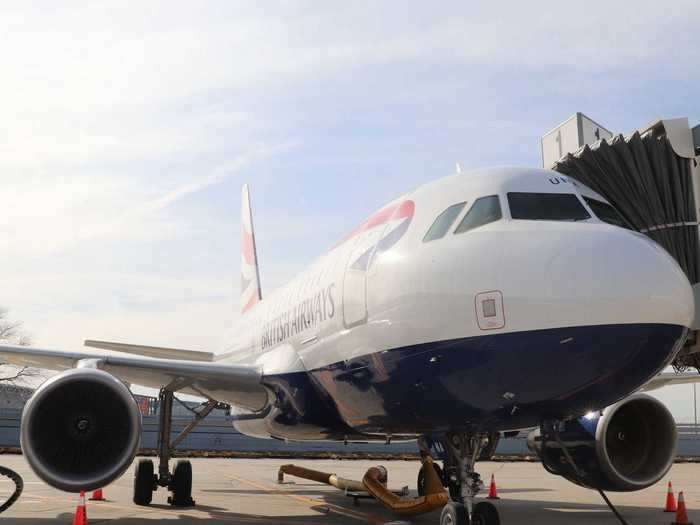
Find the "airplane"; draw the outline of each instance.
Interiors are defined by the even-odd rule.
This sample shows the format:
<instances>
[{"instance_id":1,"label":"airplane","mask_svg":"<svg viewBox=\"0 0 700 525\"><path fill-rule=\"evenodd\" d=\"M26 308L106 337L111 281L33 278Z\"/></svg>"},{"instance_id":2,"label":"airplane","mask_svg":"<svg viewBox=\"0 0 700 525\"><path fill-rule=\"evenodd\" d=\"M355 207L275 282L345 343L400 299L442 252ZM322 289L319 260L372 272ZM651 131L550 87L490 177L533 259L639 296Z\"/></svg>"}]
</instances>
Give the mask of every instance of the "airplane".
<instances>
[{"instance_id":1,"label":"airplane","mask_svg":"<svg viewBox=\"0 0 700 525\"><path fill-rule=\"evenodd\" d=\"M159 469L148 459L139 460L135 468L134 503L148 506L158 485L172 491L172 505L191 505L192 468L182 459L170 470L172 450L180 438L170 442L171 415L174 393L192 394L207 400L191 427L218 405L230 404L237 416L234 426L244 434L266 439L364 441L417 440L423 464L419 472L419 511L438 502L442 506L441 525L499 524L498 510L491 503L474 501L483 484L475 468L476 460L491 455L499 438L524 428L534 428L529 440L547 470L588 488L623 491L640 490L657 482L670 469L675 455L676 425L664 404L639 391L677 382L670 374L660 374L682 347L694 320L695 303L690 283L674 259L652 239L630 229L606 199L576 181L553 171L525 168L492 168L457 173L428 183L401 195L365 220L291 282L263 298L248 186L242 189L241 268L241 318L233 325L228 346L217 353L88 340L84 351L0 345L0 355L6 362L63 371L42 383L25 406L21 426L21 447L33 471L52 487L67 491L94 490L121 476L132 463L139 448L141 416L126 382L160 389Z\"/></svg>"}]
</instances>

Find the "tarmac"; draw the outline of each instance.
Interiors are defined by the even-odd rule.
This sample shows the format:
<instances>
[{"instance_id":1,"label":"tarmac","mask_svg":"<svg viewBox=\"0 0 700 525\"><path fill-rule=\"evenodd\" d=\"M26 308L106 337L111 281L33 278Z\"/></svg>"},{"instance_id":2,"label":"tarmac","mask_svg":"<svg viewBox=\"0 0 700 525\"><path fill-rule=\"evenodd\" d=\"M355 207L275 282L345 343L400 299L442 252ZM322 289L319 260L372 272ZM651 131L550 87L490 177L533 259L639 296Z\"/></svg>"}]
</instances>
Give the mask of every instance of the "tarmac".
<instances>
[{"instance_id":1,"label":"tarmac","mask_svg":"<svg viewBox=\"0 0 700 525\"><path fill-rule=\"evenodd\" d=\"M197 505L192 508L174 508L166 503L168 492L159 488L150 507L137 507L131 502L133 467L121 478L104 489L107 502L87 502L88 523L117 523L126 525L177 524L231 524L274 525L367 524L377 525L394 523L439 524L439 511L412 518L395 516L375 500L361 499L358 503L335 488L287 476L283 484L276 483L279 465L292 462L284 459L193 459L193 496ZM503 524L549 525L614 524L618 522L596 492L582 488L547 473L540 464L527 462L478 462L478 470L487 484L494 473L501 499L496 502ZM654 486L636 493L608 493L610 498L629 524L667 525L674 521L674 514L662 512L668 480L672 480L675 491L684 490L690 521L700 522L700 464L676 464L665 478ZM60 492L47 486L32 473L23 457L18 455L2 455L0 464L16 471L25 479L24 493L16 504L0 516L1 524L33 525L71 524L78 500L77 495ZM378 463L363 460L298 460L296 464L354 479L361 479L366 469ZM389 486L397 490L407 485L414 494L418 461L383 461L389 472ZM1 481L0 488L1 495L9 495L14 485L9 481Z\"/></svg>"}]
</instances>

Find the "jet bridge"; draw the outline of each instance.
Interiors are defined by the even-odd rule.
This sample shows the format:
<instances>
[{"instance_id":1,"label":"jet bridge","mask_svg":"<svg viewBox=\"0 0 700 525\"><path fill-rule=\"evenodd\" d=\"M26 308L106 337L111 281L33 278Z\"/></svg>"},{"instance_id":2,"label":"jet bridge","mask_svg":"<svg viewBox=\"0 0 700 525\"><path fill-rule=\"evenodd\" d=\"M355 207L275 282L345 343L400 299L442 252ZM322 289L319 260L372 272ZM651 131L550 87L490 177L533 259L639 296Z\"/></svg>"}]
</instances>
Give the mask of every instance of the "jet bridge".
<instances>
[{"instance_id":1,"label":"jet bridge","mask_svg":"<svg viewBox=\"0 0 700 525\"><path fill-rule=\"evenodd\" d=\"M604 197L616 208L631 227L655 240L674 257L685 272L693 286L696 302L695 330L673 364L676 369L683 370L692 367L700 370L700 246L698 220L700 213L700 126L691 129L686 118L656 120L649 125L627 135L613 134L581 113L577 113L558 127L544 135L541 142L543 165L579 181Z\"/></svg>"}]
</instances>

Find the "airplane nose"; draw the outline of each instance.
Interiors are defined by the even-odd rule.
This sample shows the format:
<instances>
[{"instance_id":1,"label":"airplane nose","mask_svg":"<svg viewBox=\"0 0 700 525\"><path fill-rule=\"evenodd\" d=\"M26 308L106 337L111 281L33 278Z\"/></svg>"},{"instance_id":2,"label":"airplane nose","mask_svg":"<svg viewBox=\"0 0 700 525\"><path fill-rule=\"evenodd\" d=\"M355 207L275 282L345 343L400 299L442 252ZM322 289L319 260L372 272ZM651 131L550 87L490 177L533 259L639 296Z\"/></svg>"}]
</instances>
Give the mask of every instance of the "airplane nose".
<instances>
[{"instance_id":1,"label":"airplane nose","mask_svg":"<svg viewBox=\"0 0 700 525\"><path fill-rule=\"evenodd\" d=\"M645 314L652 318L661 317L658 322L673 324L690 328L694 326L695 310L695 301L692 286L684 272L673 257L661 246L652 240L641 234L633 234L634 240L639 242L639 256L643 261L640 277L645 279L644 288L647 294L646 303L642 308L647 312L640 312L641 317Z\"/></svg>"},{"instance_id":2,"label":"airplane nose","mask_svg":"<svg viewBox=\"0 0 700 525\"><path fill-rule=\"evenodd\" d=\"M667 324L691 328L694 324L695 308L693 290L684 272L668 252L646 236L607 225L604 229L578 234L567 240L568 249L561 249L550 268L552 277L551 290L554 297L577 297L587 308L581 314L593 323L648 324Z\"/></svg>"},{"instance_id":3,"label":"airplane nose","mask_svg":"<svg viewBox=\"0 0 700 525\"><path fill-rule=\"evenodd\" d=\"M693 327L695 307L692 288L682 269L662 247L643 235L607 225L592 225L591 229L569 230L566 240L560 237L559 249L549 268L551 280L548 315L563 327L558 355L565 355L567 365L558 369L557 382L548 393L562 402L562 413L571 412L571 406L578 404L579 408L606 406L636 390L667 365L684 343L688 328Z\"/></svg>"}]
</instances>

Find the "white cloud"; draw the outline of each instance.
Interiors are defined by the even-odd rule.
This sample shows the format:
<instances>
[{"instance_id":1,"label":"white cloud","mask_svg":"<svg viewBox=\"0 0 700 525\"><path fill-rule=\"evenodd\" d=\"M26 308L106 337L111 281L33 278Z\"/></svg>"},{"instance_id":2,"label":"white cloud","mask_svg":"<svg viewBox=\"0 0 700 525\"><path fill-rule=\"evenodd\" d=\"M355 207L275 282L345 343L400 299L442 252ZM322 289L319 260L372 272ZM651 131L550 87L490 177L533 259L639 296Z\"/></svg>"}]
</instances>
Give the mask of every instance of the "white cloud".
<instances>
[{"instance_id":1,"label":"white cloud","mask_svg":"<svg viewBox=\"0 0 700 525\"><path fill-rule=\"evenodd\" d=\"M82 312L62 312L45 320L41 327L42 335L40 344L61 348L80 349L85 339L98 339L177 348L210 351L220 351L224 346L223 335L238 317L238 307L226 299L208 299L204 301L194 301L188 300L169 303L163 307L155 309L132 308L124 308L93 314ZM65 330L67 326L72 328L69 333Z\"/></svg>"},{"instance_id":2,"label":"white cloud","mask_svg":"<svg viewBox=\"0 0 700 525\"><path fill-rule=\"evenodd\" d=\"M156 181L114 175L36 176L6 181L0 196L0 206L5 211L0 217L0 248L6 256L15 256L19 254L48 253L64 247L70 243L86 242L99 237L112 236L129 237L133 239L151 239L162 234L172 234L183 226L179 223L145 222L144 219L154 215L183 198L222 182L255 163L284 152L296 145L291 142L271 146L263 145L232 158L209 174L195 177L172 188L166 189L171 181L167 178Z\"/></svg>"},{"instance_id":3,"label":"white cloud","mask_svg":"<svg viewBox=\"0 0 700 525\"><path fill-rule=\"evenodd\" d=\"M127 209L116 217L114 221L95 225L84 230L79 240L89 240L97 236L108 235L117 231L132 231L143 218L161 211L181 199L208 188L221 183L245 168L256 162L287 151L294 147L295 143L290 142L282 144L269 146L262 146L244 154L234 158L225 165L217 168L210 174L193 180L168 191L152 199Z\"/></svg>"},{"instance_id":4,"label":"white cloud","mask_svg":"<svg viewBox=\"0 0 700 525\"><path fill-rule=\"evenodd\" d=\"M240 132L224 138L232 142L254 127L257 118L246 110L246 101L255 100L258 90L299 79L318 78L333 71L370 65L400 63L428 63L487 64L539 70L556 67L598 72L656 62L667 71L697 63L700 50L688 41L694 33L692 23L700 14L699 3L686 0L671 4L660 17L656 2L637 2L632 10L626 2L591 2L577 12L567 12L559 1L471 5L460 2L431 7L401 3L355 3L350 7L303 9L283 2L266 6L209 4L209 9L168 2L125 8L115 3L92 3L52 9L25 4L0 10L0 60L3 64L3 81L0 85L0 110L4 123L0 138L0 168L23 166L54 169L57 165L152 158L206 150L223 139L216 132L218 120L229 131L238 126ZM235 110L197 108L189 114L178 111L217 91L240 101Z\"/></svg>"}]
</instances>

